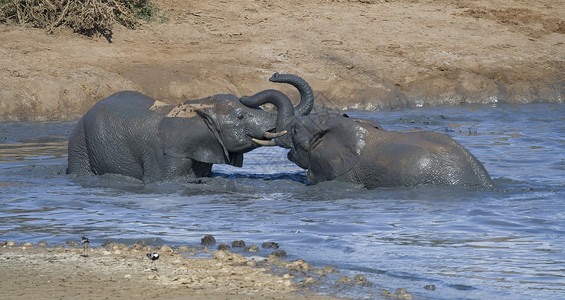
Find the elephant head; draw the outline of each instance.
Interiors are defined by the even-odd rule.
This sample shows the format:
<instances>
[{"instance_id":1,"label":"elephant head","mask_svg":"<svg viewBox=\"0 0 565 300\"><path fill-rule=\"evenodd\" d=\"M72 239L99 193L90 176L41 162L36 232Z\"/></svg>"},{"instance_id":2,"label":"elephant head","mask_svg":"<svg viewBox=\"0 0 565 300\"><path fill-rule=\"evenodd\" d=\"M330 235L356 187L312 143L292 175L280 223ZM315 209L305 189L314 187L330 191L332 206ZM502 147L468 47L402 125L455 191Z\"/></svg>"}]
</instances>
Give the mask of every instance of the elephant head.
<instances>
[{"instance_id":1,"label":"elephant head","mask_svg":"<svg viewBox=\"0 0 565 300\"><path fill-rule=\"evenodd\" d=\"M315 183L334 179L346 173L356 166L366 142L367 128L381 129L380 125L367 120L349 118L346 114L341 115L328 113L321 113L307 116L297 116L278 129L285 128L289 133L282 139L276 139L279 145L291 149L288 154L288 159L304 169L308 169L307 177L310 182Z\"/></svg>"},{"instance_id":2,"label":"elephant head","mask_svg":"<svg viewBox=\"0 0 565 300\"><path fill-rule=\"evenodd\" d=\"M198 100L188 101L173 107L159 123L157 133L159 143L165 154L177 157L185 157L207 163L225 163L241 167L244 153L261 146L269 146L276 145L272 139L283 136L287 131L274 132L277 124L281 124L295 115L295 110L289 98L281 92L274 90L266 90L251 96L239 98L233 95L217 95ZM313 106L313 97L310 88L306 82L297 76L277 73L270 79L273 81L282 78L280 82L290 83L297 87L302 96L297 108L303 114L308 114ZM266 103L273 103L277 109L276 113L262 110L258 106Z\"/></svg>"}]
</instances>

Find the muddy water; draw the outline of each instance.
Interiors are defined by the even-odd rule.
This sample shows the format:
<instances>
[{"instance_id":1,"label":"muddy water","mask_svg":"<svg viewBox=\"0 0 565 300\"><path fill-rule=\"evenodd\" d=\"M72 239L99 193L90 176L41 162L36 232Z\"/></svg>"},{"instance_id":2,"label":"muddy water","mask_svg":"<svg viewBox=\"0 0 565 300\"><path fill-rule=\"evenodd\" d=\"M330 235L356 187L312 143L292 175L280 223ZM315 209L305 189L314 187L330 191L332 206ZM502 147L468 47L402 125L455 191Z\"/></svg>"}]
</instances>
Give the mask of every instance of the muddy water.
<instances>
[{"instance_id":1,"label":"muddy water","mask_svg":"<svg viewBox=\"0 0 565 300\"><path fill-rule=\"evenodd\" d=\"M302 258L318 266L331 265L339 268L339 275L330 275L313 288L319 292L335 292L343 296L378 298L382 289L405 288L418 298L449 299L530 299L534 298L557 299L565 294L565 104L498 105L425 108L388 112L349 112L349 114L375 120L388 130L431 130L447 133L469 149L483 163L494 179L497 188L491 192L442 187L396 188L365 190L353 185L330 182L314 186L308 185L303 171L286 161L284 149L272 148L258 149L246 155L244 167L214 166L214 177L199 183L172 182L146 185L127 178L113 175L82 177L65 176L67 136L75 123L0 123L0 240L60 243L87 235L94 247L108 240L129 243L142 239L155 244L196 245L204 234L213 234L220 243L243 239L249 244L275 240L288 254L288 259ZM373 286L335 285L338 276L364 274ZM271 250L262 249L259 255L268 255Z\"/></svg>"}]
</instances>

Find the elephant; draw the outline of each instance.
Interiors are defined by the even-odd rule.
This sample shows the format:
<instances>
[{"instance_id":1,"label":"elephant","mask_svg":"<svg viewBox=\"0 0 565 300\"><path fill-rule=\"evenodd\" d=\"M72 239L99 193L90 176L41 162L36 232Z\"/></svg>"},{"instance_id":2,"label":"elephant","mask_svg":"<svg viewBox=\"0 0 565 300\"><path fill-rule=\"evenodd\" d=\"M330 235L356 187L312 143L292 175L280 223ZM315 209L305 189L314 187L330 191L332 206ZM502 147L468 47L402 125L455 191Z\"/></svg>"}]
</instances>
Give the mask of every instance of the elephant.
<instances>
[{"instance_id":1,"label":"elephant","mask_svg":"<svg viewBox=\"0 0 565 300\"><path fill-rule=\"evenodd\" d=\"M219 94L197 100L191 100L175 105L168 105L135 91L121 91L101 100L80 118L70 135L68 146L68 174L94 174L99 175L108 173L119 174L136 178L145 183L171 179L203 177L211 176L212 164L228 164L238 167L242 166L243 154L263 145L276 145L272 139L284 135L285 131L273 132L279 119L284 120L295 116L296 111L303 115L310 114L314 99L309 86L303 79L295 75L275 73L270 80L274 82L286 82L295 86L301 94L300 101L295 110L291 101L284 93L274 90L265 90L244 99L261 99L262 103L250 106L243 104L237 96L229 94ZM277 113L261 109L257 105L272 103L277 109Z\"/></svg>"},{"instance_id":2,"label":"elephant","mask_svg":"<svg viewBox=\"0 0 565 300\"><path fill-rule=\"evenodd\" d=\"M370 189L378 187L431 185L467 186L488 189L494 187L491 178L482 164L465 148L447 135L429 131L409 132L386 131L377 123L367 120L349 117L345 114L338 114L326 112L292 117L276 125L276 131L289 131L286 135L276 138L275 143L282 147L289 148L288 159L307 171L307 180L313 184L333 180L355 183Z\"/></svg>"}]
</instances>

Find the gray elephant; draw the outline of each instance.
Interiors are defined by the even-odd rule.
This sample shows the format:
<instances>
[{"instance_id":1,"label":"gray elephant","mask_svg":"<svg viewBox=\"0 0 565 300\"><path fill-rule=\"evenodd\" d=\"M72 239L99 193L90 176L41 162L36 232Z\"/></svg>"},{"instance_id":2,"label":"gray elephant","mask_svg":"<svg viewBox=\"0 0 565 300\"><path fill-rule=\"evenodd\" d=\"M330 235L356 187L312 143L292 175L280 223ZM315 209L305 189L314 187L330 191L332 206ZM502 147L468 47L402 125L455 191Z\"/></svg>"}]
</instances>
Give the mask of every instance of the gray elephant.
<instances>
[{"instance_id":1,"label":"gray elephant","mask_svg":"<svg viewBox=\"0 0 565 300\"><path fill-rule=\"evenodd\" d=\"M489 188L493 186L492 180L482 164L466 149L447 135L433 132L396 132L386 131L377 124L367 120L350 118L344 115L326 113L295 117L287 121L286 126L277 126L277 130L289 130L288 134L276 139L277 143L283 147L291 149L287 158L302 168L308 169L307 177L310 182L315 183L330 180L335 180L358 183L370 188L389 186L444 185L453 185Z\"/></svg>"},{"instance_id":2,"label":"gray elephant","mask_svg":"<svg viewBox=\"0 0 565 300\"><path fill-rule=\"evenodd\" d=\"M261 99L252 106L247 106L241 103L239 98L233 95L220 94L197 100L187 101L177 105L167 105L137 92L129 91L118 92L98 102L79 120L69 139L68 150L68 174L99 174L111 173L125 175L149 182L186 177L201 177L211 175L212 164L221 163L241 167L243 159L243 154L265 144L274 144L273 138L282 136L285 132L273 132L278 120L285 120L294 117L296 112L305 115L309 114L313 105L313 97L310 88L306 82L297 76L285 74L281 75L276 73L270 80L274 82L287 82L292 84L301 92L301 99L295 110L289 98L284 94L275 90L266 90L245 99ZM255 106L271 102L277 109L276 113L265 111ZM283 121L278 121L280 127Z\"/></svg>"},{"instance_id":3,"label":"gray elephant","mask_svg":"<svg viewBox=\"0 0 565 300\"><path fill-rule=\"evenodd\" d=\"M390 132L383 129L377 124L367 120L350 118L346 115L322 113L280 119L276 127L276 131L289 131L286 135L276 138L275 143L283 147L291 149L288 155L288 159L307 170L307 177L310 182L315 184L323 181L336 180L361 184L368 188L388 186L445 185L455 185L488 188L493 186L492 180L482 164L462 146L447 135L431 132ZM262 102L259 97L241 100L248 105L253 105L253 101Z\"/></svg>"}]
</instances>

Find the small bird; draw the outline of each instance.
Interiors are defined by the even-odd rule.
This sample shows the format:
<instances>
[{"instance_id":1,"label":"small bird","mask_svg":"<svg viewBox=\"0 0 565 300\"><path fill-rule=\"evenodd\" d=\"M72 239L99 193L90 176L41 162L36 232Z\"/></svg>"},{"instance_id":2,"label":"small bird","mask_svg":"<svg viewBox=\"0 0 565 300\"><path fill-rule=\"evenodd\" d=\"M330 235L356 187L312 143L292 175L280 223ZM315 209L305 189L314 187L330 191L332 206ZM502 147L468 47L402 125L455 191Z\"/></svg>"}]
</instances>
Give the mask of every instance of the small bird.
<instances>
[{"instance_id":1,"label":"small bird","mask_svg":"<svg viewBox=\"0 0 565 300\"><path fill-rule=\"evenodd\" d=\"M153 266L152 270L157 271L157 266L156 268L155 261L159 258L159 254L157 253L147 253L146 255L152 262L152 266Z\"/></svg>"},{"instance_id":2,"label":"small bird","mask_svg":"<svg viewBox=\"0 0 565 300\"><path fill-rule=\"evenodd\" d=\"M89 245L89 239L87 237L83 236L81 239L81 242L83 246L83 250L84 252L83 256L88 256L87 253Z\"/></svg>"}]
</instances>

